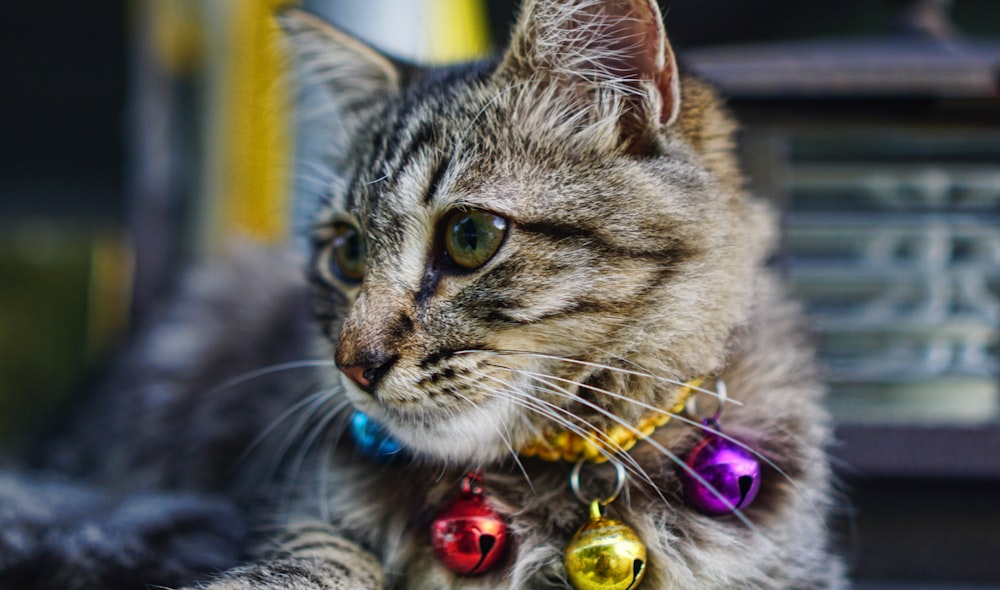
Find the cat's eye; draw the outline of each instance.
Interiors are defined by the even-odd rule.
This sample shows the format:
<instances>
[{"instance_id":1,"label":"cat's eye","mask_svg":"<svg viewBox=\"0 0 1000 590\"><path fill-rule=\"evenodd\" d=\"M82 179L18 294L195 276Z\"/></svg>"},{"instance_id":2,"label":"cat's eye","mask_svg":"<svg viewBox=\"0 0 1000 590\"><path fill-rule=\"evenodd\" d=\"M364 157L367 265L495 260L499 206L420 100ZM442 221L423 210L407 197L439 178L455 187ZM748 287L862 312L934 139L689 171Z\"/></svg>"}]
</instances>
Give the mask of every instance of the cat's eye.
<instances>
[{"instance_id":1,"label":"cat's eye","mask_svg":"<svg viewBox=\"0 0 1000 590\"><path fill-rule=\"evenodd\" d=\"M363 279L366 271L367 255L365 243L359 231L351 225L346 223L337 223L332 226L332 238L329 242L327 257L321 261L332 275L348 283L358 283Z\"/></svg>"},{"instance_id":2,"label":"cat's eye","mask_svg":"<svg viewBox=\"0 0 1000 590\"><path fill-rule=\"evenodd\" d=\"M507 220L500 216L482 210L469 210L467 211L456 211L446 218L444 226L444 243L446 252L450 260L460 267L470 271L483 265L493 257L500 247L507 233Z\"/></svg>"}]
</instances>

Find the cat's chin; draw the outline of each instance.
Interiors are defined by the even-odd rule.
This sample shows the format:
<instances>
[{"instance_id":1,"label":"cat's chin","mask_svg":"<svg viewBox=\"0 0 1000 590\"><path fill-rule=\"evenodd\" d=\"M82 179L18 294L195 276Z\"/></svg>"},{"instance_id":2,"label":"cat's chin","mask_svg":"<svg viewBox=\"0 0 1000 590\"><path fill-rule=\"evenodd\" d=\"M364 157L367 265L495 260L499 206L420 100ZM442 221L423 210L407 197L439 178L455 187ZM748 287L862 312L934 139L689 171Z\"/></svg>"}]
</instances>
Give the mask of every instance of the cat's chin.
<instances>
[{"instance_id":1,"label":"cat's chin","mask_svg":"<svg viewBox=\"0 0 1000 590\"><path fill-rule=\"evenodd\" d=\"M382 424L390 434L419 459L452 464L467 464L474 465L495 462L511 455L511 444L505 439L511 435L503 425L513 423L516 407L509 403L493 400L481 406L471 406L462 411L439 412L424 410L404 410L388 407L369 398L363 399L351 399L357 409L371 416Z\"/></svg>"},{"instance_id":2,"label":"cat's chin","mask_svg":"<svg viewBox=\"0 0 1000 590\"><path fill-rule=\"evenodd\" d=\"M391 429L395 436L420 457L451 464L469 465L470 466L494 462L510 455L510 449L498 432L489 428L483 428L482 420L471 413L467 413L443 421L437 424L416 426L409 425Z\"/></svg>"}]
</instances>

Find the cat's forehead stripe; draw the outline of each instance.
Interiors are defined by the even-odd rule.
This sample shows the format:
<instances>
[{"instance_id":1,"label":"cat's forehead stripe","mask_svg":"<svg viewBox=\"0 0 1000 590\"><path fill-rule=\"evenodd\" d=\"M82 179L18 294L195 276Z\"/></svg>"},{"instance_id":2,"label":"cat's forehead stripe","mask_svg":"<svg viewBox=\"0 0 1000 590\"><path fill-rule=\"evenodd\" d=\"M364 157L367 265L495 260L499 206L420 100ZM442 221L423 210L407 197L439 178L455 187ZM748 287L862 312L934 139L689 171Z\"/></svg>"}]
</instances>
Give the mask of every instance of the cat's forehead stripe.
<instances>
[{"instance_id":1,"label":"cat's forehead stripe","mask_svg":"<svg viewBox=\"0 0 1000 590\"><path fill-rule=\"evenodd\" d=\"M376 147L372 156L355 175L355 179L365 174L366 170L377 170L370 173L377 174L377 181L365 186L362 193L357 183L352 183L353 194L348 195L353 206L361 205L358 199L366 200L377 209L384 199L395 201L399 199L408 200L414 196L413 192L417 187L405 181L410 177L425 175L419 169L429 166L435 167L428 187L422 187L426 192L432 190L445 170L447 163L438 164L434 161L440 159L433 144L439 135L432 121L411 120L409 127L398 122L390 129L377 132L374 142Z\"/></svg>"},{"instance_id":2,"label":"cat's forehead stripe","mask_svg":"<svg viewBox=\"0 0 1000 590\"><path fill-rule=\"evenodd\" d=\"M435 137L434 121L413 117L407 119L409 113L405 111L398 114L399 119L392 129L382 134L373 161L381 163L381 175L391 182L398 174L402 170L410 166L416 154L433 141Z\"/></svg>"},{"instance_id":3,"label":"cat's forehead stripe","mask_svg":"<svg viewBox=\"0 0 1000 590\"><path fill-rule=\"evenodd\" d=\"M436 167L433 173L428 187L423 196L422 203L426 206L431 204L438 192L442 180L451 162L450 156L445 156Z\"/></svg>"},{"instance_id":4,"label":"cat's forehead stripe","mask_svg":"<svg viewBox=\"0 0 1000 590\"><path fill-rule=\"evenodd\" d=\"M405 193L399 183L404 172L418 166L433 166L429 182L419 201L426 205L431 203L440 182L452 161L455 128L465 129L466 125L458 122L473 118L480 108L480 85L495 68L495 63L480 63L431 71L416 81L400 95L372 121L371 150L354 175L355 179L362 176L380 180L372 186L377 190L359 192L358 183L353 182L348 197L348 207L353 208L359 205L358 199L378 201L389 196L407 198L415 195Z\"/></svg>"}]
</instances>

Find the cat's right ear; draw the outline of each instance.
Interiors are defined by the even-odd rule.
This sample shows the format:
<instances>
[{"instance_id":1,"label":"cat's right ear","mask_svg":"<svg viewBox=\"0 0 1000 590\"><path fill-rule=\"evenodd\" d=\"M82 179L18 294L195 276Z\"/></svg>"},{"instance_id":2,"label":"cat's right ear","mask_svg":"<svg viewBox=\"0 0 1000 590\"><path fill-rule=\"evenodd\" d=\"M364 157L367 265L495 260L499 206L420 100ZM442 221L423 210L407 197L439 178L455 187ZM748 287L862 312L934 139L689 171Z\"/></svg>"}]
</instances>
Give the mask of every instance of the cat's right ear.
<instances>
[{"instance_id":1,"label":"cat's right ear","mask_svg":"<svg viewBox=\"0 0 1000 590\"><path fill-rule=\"evenodd\" d=\"M332 106L346 128L360 122L360 115L384 98L398 92L403 74L402 68L392 60L359 40L312 15L297 9L284 9L275 16L283 32L295 64L297 82L303 92L321 92L326 98L327 106Z\"/></svg>"}]
</instances>

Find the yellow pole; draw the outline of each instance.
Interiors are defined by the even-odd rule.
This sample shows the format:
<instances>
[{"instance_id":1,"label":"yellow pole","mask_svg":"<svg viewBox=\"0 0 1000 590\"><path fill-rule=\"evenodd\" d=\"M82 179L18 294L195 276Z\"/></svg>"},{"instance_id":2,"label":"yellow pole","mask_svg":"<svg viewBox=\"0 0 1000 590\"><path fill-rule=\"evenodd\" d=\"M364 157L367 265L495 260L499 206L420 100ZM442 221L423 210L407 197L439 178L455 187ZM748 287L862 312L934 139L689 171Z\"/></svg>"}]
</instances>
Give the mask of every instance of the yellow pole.
<instances>
[{"instance_id":1,"label":"yellow pole","mask_svg":"<svg viewBox=\"0 0 1000 590\"><path fill-rule=\"evenodd\" d=\"M222 141L217 144L223 153L219 161L221 168L221 223L226 234L246 235L267 243L279 242L286 237L290 216L290 159L292 140L287 109L287 89L283 83L283 62L277 42L279 34L272 14L277 7L290 4L289 0L230 0L230 45L224 95Z\"/></svg>"},{"instance_id":2,"label":"yellow pole","mask_svg":"<svg viewBox=\"0 0 1000 590\"><path fill-rule=\"evenodd\" d=\"M492 48L487 11L483 0L426 0L429 13L429 23L432 35L429 41L429 58L434 63L445 63L469 60L479 58L488 54Z\"/></svg>"}]
</instances>

